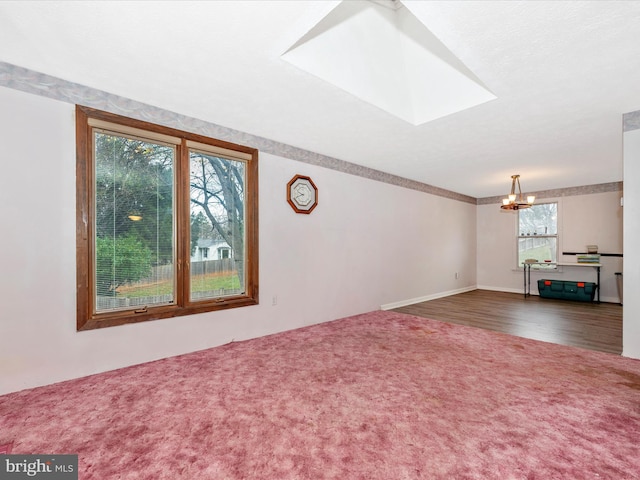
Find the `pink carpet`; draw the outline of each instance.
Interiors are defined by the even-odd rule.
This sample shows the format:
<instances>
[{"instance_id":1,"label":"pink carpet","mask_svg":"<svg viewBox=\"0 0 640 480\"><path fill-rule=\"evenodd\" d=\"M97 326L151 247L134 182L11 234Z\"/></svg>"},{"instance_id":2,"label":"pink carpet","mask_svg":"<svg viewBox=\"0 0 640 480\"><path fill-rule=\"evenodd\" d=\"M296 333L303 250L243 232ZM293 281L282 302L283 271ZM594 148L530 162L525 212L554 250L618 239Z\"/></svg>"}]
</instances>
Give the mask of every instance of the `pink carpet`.
<instances>
[{"instance_id":1,"label":"pink carpet","mask_svg":"<svg viewBox=\"0 0 640 480\"><path fill-rule=\"evenodd\" d=\"M0 397L0 445L12 445L12 454L78 453L80 479L385 479L640 479L640 361L388 312L379 311L288 332Z\"/></svg>"}]
</instances>

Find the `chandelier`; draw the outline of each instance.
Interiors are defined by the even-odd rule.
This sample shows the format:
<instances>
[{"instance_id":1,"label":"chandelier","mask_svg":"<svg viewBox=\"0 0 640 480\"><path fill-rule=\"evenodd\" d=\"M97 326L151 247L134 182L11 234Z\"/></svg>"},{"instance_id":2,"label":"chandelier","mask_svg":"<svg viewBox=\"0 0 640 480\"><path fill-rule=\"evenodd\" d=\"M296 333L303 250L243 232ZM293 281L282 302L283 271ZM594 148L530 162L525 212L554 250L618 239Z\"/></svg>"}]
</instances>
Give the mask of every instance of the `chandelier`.
<instances>
[{"instance_id":1,"label":"chandelier","mask_svg":"<svg viewBox=\"0 0 640 480\"><path fill-rule=\"evenodd\" d=\"M526 196L526 202L522 193L519 179L521 175L511 175L512 180L511 191L507 198L502 199L501 209L510 210L516 210L530 208L533 204L535 200L535 196L531 195ZM517 193L516 190L516 184L517 186Z\"/></svg>"}]
</instances>

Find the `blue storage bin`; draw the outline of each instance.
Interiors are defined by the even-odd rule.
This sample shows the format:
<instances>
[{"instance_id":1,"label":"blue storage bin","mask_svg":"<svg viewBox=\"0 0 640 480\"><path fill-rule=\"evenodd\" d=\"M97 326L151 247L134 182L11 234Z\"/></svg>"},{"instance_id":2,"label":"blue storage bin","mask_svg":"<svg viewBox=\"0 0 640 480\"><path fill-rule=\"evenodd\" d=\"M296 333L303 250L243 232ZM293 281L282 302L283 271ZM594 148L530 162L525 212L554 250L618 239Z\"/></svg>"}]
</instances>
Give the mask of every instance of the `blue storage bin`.
<instances>
[{"instance_id":1,"label":"blue storage bin","mask_svg":"<svg viewBox=\"0 0 640 480\"><path fill-rule=\"evenodd\" d=\"M585 282L567 281L542 279L538 281L538 287L539 295L544 298L563 299L567 300L586 301L590 302L594 299L597 287L595 283L591 282Z\"/></svg>"}]
</instances>

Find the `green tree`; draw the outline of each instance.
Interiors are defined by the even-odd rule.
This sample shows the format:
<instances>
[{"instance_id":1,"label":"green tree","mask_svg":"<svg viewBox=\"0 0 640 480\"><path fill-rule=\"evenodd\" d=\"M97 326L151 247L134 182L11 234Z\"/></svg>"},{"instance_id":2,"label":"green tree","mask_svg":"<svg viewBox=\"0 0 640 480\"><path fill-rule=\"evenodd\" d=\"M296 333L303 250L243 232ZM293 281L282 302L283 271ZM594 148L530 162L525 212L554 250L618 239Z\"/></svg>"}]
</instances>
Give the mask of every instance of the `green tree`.
<instances>
[{"instance_id":1,"label":"green tree","mask_svg":"<svg viewBox=\"0 0 640 480\"><path fill-rule=\"evenodd\" d=\"M192 257L195 253L199 238L209 238L211 233L211 226L208 221L204 214L201 211L196 214L193 211L190 216L190 240L191 255Z\"/></svg>"},{"instance_id":2,"label":"green tree","mask_svg":"<svg viewBox=\"0 0 640 480\"><path fill-rule=\"evenodd\" d=\"M116 239L126 236L134 237L152 253L151 265L159 265L173 262L174 242L173 217L173 169L176 151L173 147L111 133L97 133L96 138L96 237ZM244 282L244 163L196 151L190 150L190 170L191 232L190 247L193 254L199 238L221 238L231 247L241 286Z\"/></svg>"},{"instance_id":3,"label":"green tree","mask_svg":"<svg viewBox=\"0 0 640 480\"><path fill-rule=\"evenodd\" d=\"M174 148L137 139L111 134L101 133L96 135L96 232L98 238L118 238L125 235L133 235L153 253L152 262L156 265L173 262L173 176Z\"/></svg>"},{"instance_id":4,"label":"green tree","mask_svg":"<svg viewBox=\"0 0 640 480\"><path fill-rule=\"evenodd\" d=\"M151 259L152 255L150 250L133 234L115 238L96 238L96 282L97 294L101 296L115 296L117 287L125 284L135 282L150 275L152 266Z\"/></svg>"}]
</instances>

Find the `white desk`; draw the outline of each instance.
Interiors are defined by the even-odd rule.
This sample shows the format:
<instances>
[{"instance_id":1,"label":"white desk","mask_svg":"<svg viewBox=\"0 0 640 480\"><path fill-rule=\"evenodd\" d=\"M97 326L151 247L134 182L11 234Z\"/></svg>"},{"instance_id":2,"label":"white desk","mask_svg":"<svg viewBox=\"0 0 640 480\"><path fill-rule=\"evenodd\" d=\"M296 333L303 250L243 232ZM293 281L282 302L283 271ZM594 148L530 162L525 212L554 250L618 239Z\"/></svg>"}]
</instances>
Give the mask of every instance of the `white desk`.
<instances>
[{"instance_id":1,"label":"white desk","mask_svg":"<svg viewBox=\"0 0 640 480\"><path fill-rule=\"evenodd\" d=\"M547 262L534 262L530 263L524 263L524 294L525 298L529 296L531 283L530 274L532 265L547 265L569 267L591 267L596 269L597 273L597 280L595 285L596 291L596 302L600 304L600 291L599 287L600 281L600 271L602 264L600 263L579 263L571 262L573 263Z\"/></svg>"}]
</instances>

